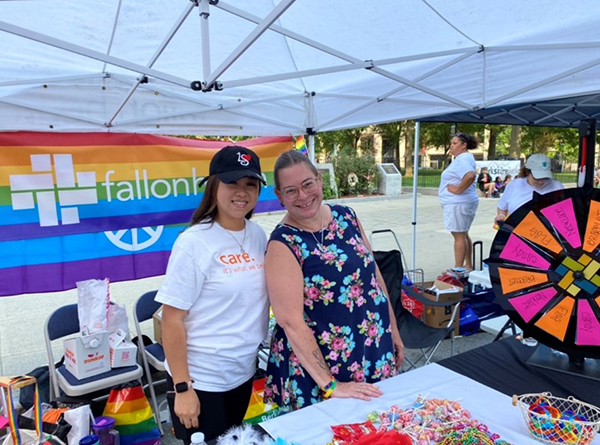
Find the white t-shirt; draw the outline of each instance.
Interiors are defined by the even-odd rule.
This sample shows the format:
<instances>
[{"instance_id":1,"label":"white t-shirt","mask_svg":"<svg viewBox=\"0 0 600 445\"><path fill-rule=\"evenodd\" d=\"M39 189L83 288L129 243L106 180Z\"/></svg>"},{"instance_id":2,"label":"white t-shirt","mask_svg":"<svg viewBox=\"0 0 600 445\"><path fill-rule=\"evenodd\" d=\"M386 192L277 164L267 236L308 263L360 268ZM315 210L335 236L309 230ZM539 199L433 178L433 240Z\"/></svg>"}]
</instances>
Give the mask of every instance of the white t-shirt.
<instances>
[{"instance_id":1,"label":"white t-shirt","mask_svg":"<svg viewBox=\"0 0 600 445\"><path fill-rule=\"evenodd\" d=\"M187 338L188 363L190 376L194 381L194 388L207 391L219 392L233 389L253 377L256 367L257 348L267 334L269 305L264 270L264 259L267 238L263 229L255 223L247 220L243 245L246 254L240 254L240 247L232 237L242 242L242 232L228 232L216 222L212 224L197 224L189 228L179 236L174 245L169 261L164 281L155 299L159 302L188 312L184 322ZM165 363L170 375L169 363Z\"/></svg>"},{"instance_id":2,"label":"white t-shirt","mask_svg":"<svg viewBox=\"0 0 600 445\"><path fill-rule=\"evenodd\" d=\"M440 185L438 192L439 200L441 205L463 203L478 202L479 199L476 190L476 180L462 193L457 195L452 193L447 190L447 185L459 185L466 174L470 172L476 173L476 164L473 154L469 152L465 152L456 157L450 165L442 172Z\"/></svg>"},{"instance_id":3,"label":"white t-shirt","mask_svg":"<svg viewBox=\"0 0 600 445\"><path fill-rule=\"evenodd\" d=\"M498 208L504 211L508 210L509 215L512 213L524 204L532 199L534 191L540 194L545 194L554 191L563 189L564 187L560 182L552 179L548 180L543 188L537 188L532 186L527 182L527 178L516 178L508 184L498 203Z\"/></svg>"}]
</instances>

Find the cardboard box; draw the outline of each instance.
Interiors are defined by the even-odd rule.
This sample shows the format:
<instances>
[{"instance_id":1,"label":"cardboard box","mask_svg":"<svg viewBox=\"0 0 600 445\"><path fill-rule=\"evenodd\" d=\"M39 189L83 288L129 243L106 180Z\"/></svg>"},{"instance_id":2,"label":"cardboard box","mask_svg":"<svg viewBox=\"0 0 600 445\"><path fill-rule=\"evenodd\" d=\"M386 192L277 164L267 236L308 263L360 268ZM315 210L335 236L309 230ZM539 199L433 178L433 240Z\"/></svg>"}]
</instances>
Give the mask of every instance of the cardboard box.
<instances>
[{"instance_id":1,"label":"cardboard box","mask_svg":"<svg viewBox=\"0 0 600 445\"><path fill-rule=\"evenodd\" d=\"M111 333L108 338L108 340L110 351L110 365L112 368L132 366L136 364L137 360L137 348L131 341L126 338L127 334L122 329L118 329L117 332Z\"/></svg>"},{"instance_id":2,"label":"cardboard box","mask_svg":"<svg viewBox=\"0 0 600 445\"><path fill-rule=\"evenodd\" d=\"M162 331L161 327L162 315L162 311L163 307L162 306L153 314L154 332L154 341L157 343L162 345Z\"/></svg>"},{"instance_id":3,"label":"cardboard box","mask_svg":"<svg viewBox=\"0 0 600 445\"><path fill-rule=\"evenodd\" d=\"M457 287L442 281L437 280L434 282L428 282L424 283L425 290L435 287L437 291L435 295L427 292L423 292L423 296L429 300L443 302L450 302L460 300L463 296L463 288ZM433 306L425 305L423 313L423 320L426 325L437 328L446 327L451 319L452 313L454 306ZM460 309L458 309L453 325L455 336L459 335L459 329Z\"/></svg>"},{"instance_id":4,"label":"cardboard box","mask_svg":"<svg viewBox=\"0 0 600 445\"><path fill-rule=\"evenodd\" d=\"M78 379L80 380L110 371L110 365L108 335L106 332L102 332L94 334L72 338L64 341L64 352L66 369Z\"/></svg>"}]
</instances>

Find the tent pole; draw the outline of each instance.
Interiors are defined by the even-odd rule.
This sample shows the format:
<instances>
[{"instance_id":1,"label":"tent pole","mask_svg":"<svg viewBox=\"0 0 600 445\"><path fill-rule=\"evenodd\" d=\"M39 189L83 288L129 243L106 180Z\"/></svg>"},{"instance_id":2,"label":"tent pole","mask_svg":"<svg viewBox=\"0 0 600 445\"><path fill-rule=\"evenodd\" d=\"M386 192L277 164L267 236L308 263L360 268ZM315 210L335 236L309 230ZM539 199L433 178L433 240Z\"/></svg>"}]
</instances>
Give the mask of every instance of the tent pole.
<instances>
[{"instance_id":1,"label":"tent pole","mask_svg":"<svg viewBox=\"0 0 600 445\"><path fill-rule=\"evenodd\" d=\"M594 155L595 151L596 139L597 123L596 119L582 119L579 125L579 148L578 171L578 179L577 183L578 187L584 187L590 189L594 189L593 181L595 174Z\"/></svg>"},{"instance_id":2,"label":"tent pole","mask_svg":"<svg viewBox=\"0 0 600 445\"><path fill-rule=\"evenodd\" d=\"M308 144L309 158L312 163L315 164L315 159L314 140L314 133L310 133L308 137Z\"/></svg>"},{"instance_id":3,"label":"tent pole","mask_svg":"<svg viewBox=\"0 0 600 445\"><path fill-rule=\"evenodd\" d=\"M210 56L210 46L209 23L209 18L210 14L209 9L209 4L208 0L202 0L200 4L201 30L202 59L203 73L203 79L207 79L210 75L211 71Z\"/></svg>"},{"instance_id":4,"label":"tent pole","mask_svg":"<svg viewBox=\"0 0 600 445\"><path fill-rule=\"evenodd\" d=\"M414 155L413 170L413 195L412 218L412 256L411 260L412 268L416 269L416 248L417 202L418 177L419 161L420 130L420 121L415 121L414 140Z\"/></svg>"}]
</instances>

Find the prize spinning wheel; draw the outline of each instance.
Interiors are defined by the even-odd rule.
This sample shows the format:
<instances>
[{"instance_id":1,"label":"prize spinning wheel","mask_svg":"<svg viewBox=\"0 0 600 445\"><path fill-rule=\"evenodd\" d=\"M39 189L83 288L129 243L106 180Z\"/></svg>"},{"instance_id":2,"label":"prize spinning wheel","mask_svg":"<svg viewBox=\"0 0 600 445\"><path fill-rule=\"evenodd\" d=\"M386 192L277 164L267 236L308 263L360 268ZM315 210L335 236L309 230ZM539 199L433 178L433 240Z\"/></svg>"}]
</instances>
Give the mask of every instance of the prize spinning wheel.
<instances>
[{"instance_id":1,"label":"prize spinning wheel","mask_svg":"<svg viewBox=\"0 0 600 445\"><path fill-rule=\"evenodd\" d=\"M589 187L562 190L543 195L534 193L533 199L511 214L499 230L493 242L488 262L495 295L498 302L513 321L523 330L524 336L536 338L540 343L568 354L571 360L578 362L584 357L600 358L600 190Z\"/></svg>"}]
</instances>

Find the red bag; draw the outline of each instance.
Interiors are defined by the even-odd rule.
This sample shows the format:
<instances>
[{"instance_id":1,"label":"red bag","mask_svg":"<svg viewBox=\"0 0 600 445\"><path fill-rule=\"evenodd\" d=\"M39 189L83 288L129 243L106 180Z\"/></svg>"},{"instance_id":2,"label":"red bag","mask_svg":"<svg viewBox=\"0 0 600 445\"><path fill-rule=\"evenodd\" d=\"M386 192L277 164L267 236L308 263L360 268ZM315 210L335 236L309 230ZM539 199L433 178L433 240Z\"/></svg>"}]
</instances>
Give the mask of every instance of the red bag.
<instances>
[{"instance_id":1,"label":"red bag","mask_svg":"<svg viewBox=\"0 0 600 445\"><path fill-rule=\"evenodd\" d=\"M362 436L359 440L353 442L353 445L412 445L412 439L407 434L393 430L389 430L391 431L374 433Z\"/></svg>"},{"instance_id":2,"label":"red bag","mask_svg":"<svg viewBox=\"0 0 600 445\"><path fill-rule=\"evenodd\" d=\"M401 296L401 301L403 308L410 312L414 316L419 319L421 319L424 309L423 303L406 294L403 290ZM420 292L417 287L412 287L416 292Z\"/></svg>"}]
</instances>

